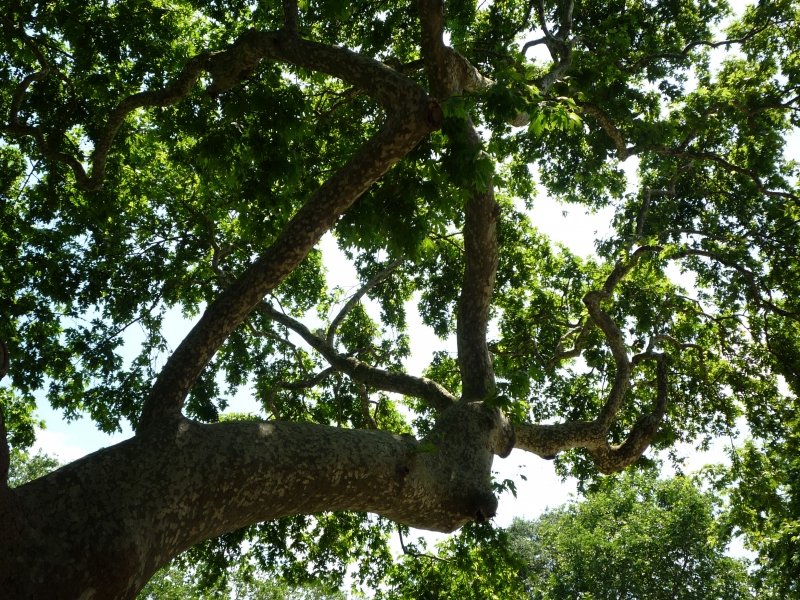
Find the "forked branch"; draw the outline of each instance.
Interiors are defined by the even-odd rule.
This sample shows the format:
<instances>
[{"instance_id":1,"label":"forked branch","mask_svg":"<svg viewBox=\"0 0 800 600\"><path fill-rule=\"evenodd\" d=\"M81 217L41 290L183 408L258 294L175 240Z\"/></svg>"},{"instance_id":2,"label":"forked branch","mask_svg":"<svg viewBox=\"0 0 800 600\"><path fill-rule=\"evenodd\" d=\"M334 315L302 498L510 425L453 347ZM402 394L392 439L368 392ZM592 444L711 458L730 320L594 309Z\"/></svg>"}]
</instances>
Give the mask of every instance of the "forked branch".
<instances>
[{"instance_id":1,"label":"forked branch","mask_svg":"<svg viewBox=\"0 0 800 600\"><path fill-rule=\"evenodd\" d=\"M454 404L457 399L441 385L424 377L417 377L404 373L384 370L367 364L355 357L340 353L323 337L312 332L304 325L295 319L274 308L266 302L262 302L256 307L262 314L292 330L321 355L335 370L343 372L355 381L376 389L406 395L424 400L437 411L442 412Z\"/></svg>"},{"instance_id":2,"label":"forked branch","mask_svg":"<svg viewBox=\"0 0 800 600\"><path fill-rule=\"evenodd\" d=\"M592 328L596 326L601 330L611 351L615 365L615 378L602 409L593 421L579 421L550 425L523 424L516 427L516 447L529 451L549 459L568 449L582 447L588 449L597 468L604 473L615 472L634 462L646 449L652 440L665 413L668 399L668 382L667 355L655 352L649 347L647 352L629 358L621 331L610 315L601 308L601 302L612 298L617 285L635 266L644 254L662 250L656 246L642 246L635 251L627 262L618 262L600 290L591 291L585 295L584 300L589 316L584 323L574 330L578 335L573 350L559 352L551 363L564 358L578 356ZM622 445L614 446L608 443L608 435L626 398L635 366L646 360L657 361L657 398L652 413L641 416Z\"/></svg>"}]
</instances>

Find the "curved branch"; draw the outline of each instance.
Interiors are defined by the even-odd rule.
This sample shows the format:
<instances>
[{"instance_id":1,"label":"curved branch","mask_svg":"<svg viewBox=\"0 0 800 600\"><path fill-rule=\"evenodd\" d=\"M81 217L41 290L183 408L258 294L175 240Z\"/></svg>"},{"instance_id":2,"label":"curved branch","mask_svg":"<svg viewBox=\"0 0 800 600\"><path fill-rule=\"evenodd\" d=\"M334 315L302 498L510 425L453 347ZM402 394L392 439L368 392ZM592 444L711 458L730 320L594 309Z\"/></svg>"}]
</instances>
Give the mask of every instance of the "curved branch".
<instances>
[{"instance_id":1,"label":"curved branch","mask_svg":"<svg viewBox=\"0 0 800 600\"><path fill-rule=\"evenodd\" d=\"M452 563L452 560L444 559L438 556L427 553L420 553L407 549L407 548L404 542L402 531L402 527L398 525L398 532L400 545L404 555L410 556L416 558L424 558L444 563Z\"/></svg>"},{"instance_id":2,"label":"curved branch","mask_svg":"<svg viewBox=\"0 0 800 600\"><path fill-rule=\"evenodd\" d=\"M623 443L617 446L612 446L606 442L598 447L589 450L595 464L601 473L608 474L616 472L634 463L649 446L656 433L665 414L668 400L668 371L666 355L653 353L651 358L657 361L657 397L653 412L640 417Z\"/></svg>"},{"instance_id":3,"label":"curved branch","mask_svg":"<svg viewBox=\"0 0 800 600\"><path fill-rule=\"evenodd\" d=\"M666 52L649 54L638 59L631 65L627 65L618 60L617 64L618 68L624 73L629 74L634 74L651 61L664 58L680 60L687 58L690 51L696 47L703 46L714 48L744 43L754 36L770 27L771 23L759 27L755 27L739 38L730 39L714 42L703 40L692 41L683 48L680 52L674 53Z\"/></svg>"},{"instance_id":4,"label":"curved branch","mask_svg":"<svg viewBox=\"0 0 800 600\"><path fill-rule=\"evenodd\" d=\"M554 459L558 453L574 448L587 448L597 468L606 475L620 470L636 461L651 443L666 412L668 400L668 375L667 356L659 353L650 353L645 357L657 361L657 398L652 412L641 416L631 430L626 440L618 446L610 445L607 440L608 428L598 419L589 422L583 421L549 425L523 424L515 426L516 440L515 447L534 453L546 459Z\"/></svg>"},{"instance_id":5,"label":"curved branch","mask_svg":"<svg viewBox=\"0 0 800 600\"><path fill-rule=\"evenodd\" d=\"M328 344L333 347L335 338L336 332L341 323L347 315L356 305L365 294L385 279L405 260L403 256L393 261L377 274L363 285L348 301L332 321L328 329L326 340Z\"/></svg>"},{"instance_id":6,"label":"curved branch","mask_svg":"<svg viewBox=\"0 0 800 600\"><path fill-rule=\"evenodd\" d=\"M324 357L333 368L346 374L353 380L380 390L397 393L421 399L427 402L437 411L442 412L454 404L458 400L441 385L429 379L398 372L388 371L368 365L354 357L341 354L321 336L315 334L300 322L277 310L264 301L256 307L261 313L295 332Z\"/></svg>"},{"instance_id":7,"label":"curved branch","mask_svg":"<svg viewBox=\"0 0 800 600\"><path fill-rule=\"evenodd\" d=\"M617 157L620 161L624 161L631 155L624 136L618 128L611 117L596 105L586 102L576 102L576 106L584 113L594 117L608 136L613 142L616 148L617 153Z\"/></svg>"},{"instance_id":8,"label":"curved branch","mask_svg":"<svg viewBox=\"0 0 800 600\"><path fill-rule=\"evenodd\" d=\"M279 34L262 34L252 31L238 39L238 50L223 60L231 64L222 71L211 65L217 91L232 83L231 79L221 80L216 76L221 72L230 73L229 68L240 68L252 58L248 48L275 43L274 54L296 58L298 63L339 76L349 76L356 85L366 87L367 80L374 76L377 80L368 82L375 96L396 103L380 130L371 138L308 199L269 248L207 308L203 316L168 360L145 401L139 426L141 431L159 420L171 420L179 418L185 398L205 367L232 331L242 323L253 308L290 273L295 269L344 211L380 177L417 145L424 136L441 125L441 107L429 99L422 88L382 64L340 48L332 48Z\"/></svg>"},{"instance_id":9,"label":"curved branch","mask_svg":"<svg viewBox=\"0 0 800 600\"><path fill-rule=\"evenodd\" d=\"M419 14L421 27L421 49L430 85L430 90L434 97L441 99L447 98L458 93L451 86L451 74L448 69L447 48L443 40L445 7L443 0L416 0L417 9Z\"/></svg>"},{"instance_id":10,"label":"curved branch","mask_svg":"<svg viewBox=\"0 0 800 600\"><path fill-rule=\"evenodd\" d=\"M73 156L54 150L46 140L40 128L13 122L0 126L0 131L33 137L39 150L46 158L67 164L73 171L78 187L87 190L97 190L102 186L107 158L117 133L128 115L138 108L170 106L188 97L201 75L208 72L214 79L206 91L214 97L236 86L253 72L262 58L284 62L337 77L362 89L386 107L401 112L415 112L421 102L427 101L424 91L411 81L382 63L345 49L303 40L291 31L262 32L248 29L226 50L215 53L202 53L190 59L175 79L162 89L137 93L122 100L110 114L105 126L94 143L94 149L91 159L92 169L89 177L80 161ZM441 116L438 106L428 108L431 129L437 129Z\"/></svg>"},{"instance_id":11,"label":"curved branch","mask_svg":"<svg viewBox=\"0 0 800 600\"><path fill-rule=\"evenodd\" d=\"M574 6L574 0L565 0L561 6L562 12L559 31L551 33L547 26L544 11L544 0L539 0L539 6L538 11L540 24L545 34L544 39L540 42L547 45L554 63L548 73L533 82L544 96L553 84L567 72L571 67L572 56L574 40L569 39L572 26L572 17ZM539 39L534 42L539 43Z\"/></svg>"},{"instance_id":12,"label":"curved branch","mask_svg":"<svg viewBox=\"0 0 800 600\"><path fill-rule=\"evenodd\" d=\"M666 355L655 353L650 346L648 352L629 358L621 331L609 314L602 310L600 302L611 298L618 284L633 269L644 254L662 250L660 246L640 246L627 262L618 261L600 290L591 291L585 295L583 300L590 317L569 333L579 332L572 350L558 352L548 364L552 367L558 360L578 356L593 326L597 326L603 334L611 350L616 369L615 378L603 407L594 421L579 421L549 425L524 424L516 427L516 447L532 452L547 459L555 458L558 453L572 448L583 447L589 449L594 462L601 472L614 472L635 461L647 447L656 431L666 409L667 397L667 384ZM635 366L647 359L658 360L658 397L653 413L641 417L630 433L627 441L620 446L609 446L607 436L625 399ZM647 216L639 214L641 220Z\"/></svg>"},{"instance_id":13,"label":"curved branch","mask_svg":"<svg viewBox=\"0 0 800 600\"><path fill-rule=\"evenodd\" d=\"M366 385L359 382L358 385L361 403L362 415L364 418L368 428L373 429L378 429L377 423L376 423L369 410L369 393Z\"/></svg>"}]
</instances>

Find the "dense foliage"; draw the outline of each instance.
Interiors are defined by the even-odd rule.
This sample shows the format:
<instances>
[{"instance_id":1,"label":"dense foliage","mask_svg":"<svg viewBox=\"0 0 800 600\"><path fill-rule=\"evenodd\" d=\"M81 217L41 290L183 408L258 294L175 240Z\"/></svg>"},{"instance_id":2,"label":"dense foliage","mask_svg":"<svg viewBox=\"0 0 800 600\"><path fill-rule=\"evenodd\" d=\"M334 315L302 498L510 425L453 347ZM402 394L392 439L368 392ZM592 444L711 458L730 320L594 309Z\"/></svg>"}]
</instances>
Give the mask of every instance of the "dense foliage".
<instances>
[{"instance_id":1,"label":"dense foliage","mask_svg":"<svg viewBox=\"0 0 800 600\"><path fill-rule=\"evenodd\" d=\"M526 584L532 598L552 600L582 598L601 600L622 598L731 600L751 597L745 564L724 554L729 540L717 526L715 514L719 507L712 494L700 492L688 478L681 477L660 481L650 476L632 474L618 480L605 481L602 487L591 492L585 501L571 503L545 513L534 521L515 521L509 529L512 548L524 558L528 566Z\"/></svg>"},{"instance_id":2,"label":"dense foliage","mask_svg":"<svg viewBox=\"0 0 800 600\"><path fill-rule=\"evenodd\" d=\"M387 65L436 97L444 119L339 218L331 230L380 309L373 313L327 282L320 249L312 250L227 337L177 410L200 423L219 423L232 394L245 389L263 406L262 418L426 436L441 410L429 398L395 390L342 365L352 358L385 374L400 373L412 347L407 312L414 303L426 325L442 338L473 331L457 322L465 301L466 212L474 197L495 193L499 262L481 285L491 293L489 394L479 398L518 425L518 446L555 460L557 470L585 482L634 462L649 443L655 451L732 435L742 417L754 438L719 486L733 486L731 527L768 539L759 561L797 573L797 464L800 295L798 164L785 156L786 141L800 123L800 4L795 0L759 1L734 20L726 1L449 0L444 19L445 40L470 63L472 82L453 94L434 76L424 31L425 2L311 0L299 3L298 33L303 39L346 48ZM319 70L276 59L255 61L226 87L209 69L179 97L168 87L251 31L289 30L291 2L224 0L15 0L0 8L0 332L14 361L0 399L11 446L21 451L32 444L37 402L47 402L70 419L86 414L105 432L138 426L149 393L172 351L164 335L170 310L195 318L236 285L267 249L286 242L287 225L307 199L393 118L380 85L359 87ZM386 541L395 525L367 514L336 513L255 524L198 546L191 551L219 574L243 552L301 585L326 573L335 585L355 560L359 578L370 585L400 576L408 589L435 576L458 582L458 558L492 545L498 532L473 525L451 544L452 563L421 562L401 576L391 570ZM590 211L612 206L614 234L597 242L597 256L581 257L549 242L547 223L531 222L537 192ZM457 356L438 352L424 374L457 399L470 373L463 344ZM545 423L601 424L605 429L558 446L532 443L522 434ZM486 597L476 579L467 577L457 597ZM638 179L630 182L621 166L638 160ZM470 139L473 122L483 140Z\"/></svg>"}]
</instances>

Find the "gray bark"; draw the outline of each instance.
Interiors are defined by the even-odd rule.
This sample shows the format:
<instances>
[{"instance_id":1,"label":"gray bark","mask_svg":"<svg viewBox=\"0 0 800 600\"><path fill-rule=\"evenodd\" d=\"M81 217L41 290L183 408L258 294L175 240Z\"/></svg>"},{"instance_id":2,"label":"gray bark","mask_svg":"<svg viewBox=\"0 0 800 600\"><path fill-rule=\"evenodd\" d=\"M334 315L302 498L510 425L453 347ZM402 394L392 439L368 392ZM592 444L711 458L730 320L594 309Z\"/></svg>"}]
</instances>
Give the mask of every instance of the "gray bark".
<instances>
[{"instance_id":1,"label":"gray bark","mask_svg":"<svg viewBox=\"0 0 800 600\"><path fill-rule=\"evenodd\" d=\"M443 414L429 438L421 440L377 430L356 430L289 422L250 422L201 424L185 419L162 422L131 439L85 457L42 478L11 490L17 503L16 521L21 535L5 537L0 544L0 586L6 598L88 599L133 598L159 567L196 543L252 523L292 515L334 510L369 511L410 526L446 532L453 531L471 519L484 520L493 517L497 504L489 482L493 453L505 455L513 448L513 431L501 413L477 403L459 403Z\"/></svg>"}]
</instances>

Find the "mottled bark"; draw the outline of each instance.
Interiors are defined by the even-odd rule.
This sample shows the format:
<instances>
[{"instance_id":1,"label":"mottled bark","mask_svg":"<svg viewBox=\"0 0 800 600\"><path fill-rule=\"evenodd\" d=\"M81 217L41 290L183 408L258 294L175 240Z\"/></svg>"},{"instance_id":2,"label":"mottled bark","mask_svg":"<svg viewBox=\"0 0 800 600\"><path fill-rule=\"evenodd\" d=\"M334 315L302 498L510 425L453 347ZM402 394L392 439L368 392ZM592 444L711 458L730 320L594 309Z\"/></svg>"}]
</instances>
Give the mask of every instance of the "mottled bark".
<instances>
[{"instance_id":1,"label":"mottled bark","mask_svg":"<svg viewBox=\"0 0 800 600\"><path fill-rule=\"evenodd\" d=\"M488 327L498 260L496 225L501 209L495 200L493 186L490 180L485 190L473 187L465 207L463 232L465 267L458 307L457 322L457 338L458 358L462 384L462 398L471 400L488 398L495 390L493 360L487 342ZM480 137L468 118L465 124L467 144L480 153Z\"/></svg>"},{"instance_id":2,"label":"mottled bark","mask_svg":"<svg viewBox=\"0 0 800 600\"><path fill-rule=\"evenodd\" d=\"M70 599L133 598L156 570L177 554L201 541L248 524L284 516L332 510L370 511L410 526L450 532L471 519L484 520L493 517L497 504L490 483L492 453L507 454L513 446L513 432L502 414L479 403L458 403L443 415L428 438L421 440L374 430L350 430L311 424L276 422L246 422L205 425L186 420L162 423L131 439L88 456L39 479L10 491L24 508L23 535L4 539L4 558L0 566L0 585L4 598Z\"/></svg>"}]
</instances>

